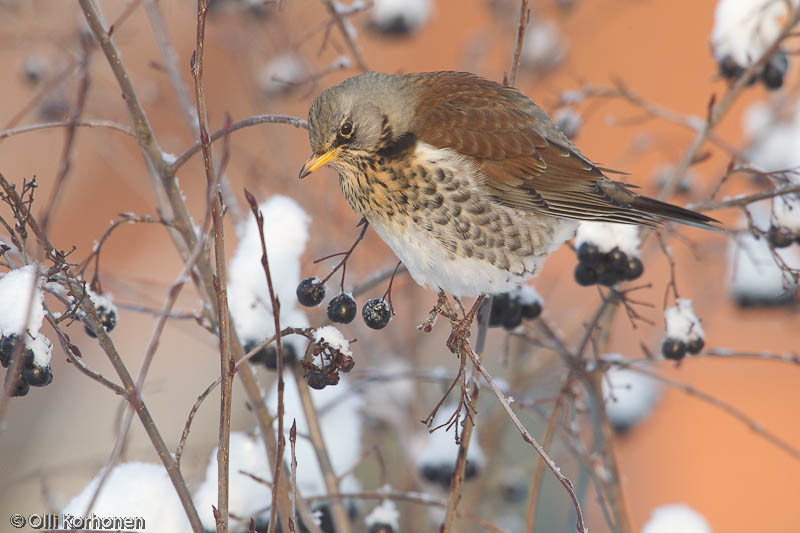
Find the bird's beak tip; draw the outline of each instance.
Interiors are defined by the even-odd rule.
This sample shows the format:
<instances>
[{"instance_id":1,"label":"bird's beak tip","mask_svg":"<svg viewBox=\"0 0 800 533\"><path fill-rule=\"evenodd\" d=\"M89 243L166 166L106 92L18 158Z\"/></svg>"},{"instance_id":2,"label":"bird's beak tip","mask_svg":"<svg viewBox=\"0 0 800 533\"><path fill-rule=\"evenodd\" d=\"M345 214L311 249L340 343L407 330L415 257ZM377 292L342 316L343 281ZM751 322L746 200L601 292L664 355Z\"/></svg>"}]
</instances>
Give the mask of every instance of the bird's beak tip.
<instances>
[{"instance_id":1,"label":"bird's beak tip","mask_svg":"<svg viewBox=\"0 0 800 533\"><path fill-rule=\"evenodd\" d=\"M302 179L304 178L319 168L325 165L335 156L337 149L335 148L319 156L312 154L304 164L299 173L298 178Z\"/></svg>"}]
</instances>

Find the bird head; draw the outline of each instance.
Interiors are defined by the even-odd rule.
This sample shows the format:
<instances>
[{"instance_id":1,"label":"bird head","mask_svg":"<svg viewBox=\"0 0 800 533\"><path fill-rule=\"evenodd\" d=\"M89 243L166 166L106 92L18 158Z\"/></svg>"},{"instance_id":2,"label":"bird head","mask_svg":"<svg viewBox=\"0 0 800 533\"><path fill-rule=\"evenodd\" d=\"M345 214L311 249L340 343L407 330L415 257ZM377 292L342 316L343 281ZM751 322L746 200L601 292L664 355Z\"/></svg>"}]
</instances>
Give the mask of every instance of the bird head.
<instances>
[{"instance_id":1,"label":"bird head","mask_svg":"<svg viewBox=\"0 0 800 533\"><path fill-rule=\"evenodd\" d=\"M308 124L312 153L298 175L301 179L324 165L329 164L341 172L356 171L359 158L372 155L409 129L415 103L407 84L401 76L376 73L367 73L349 79L337 86L327 89L316 98L309 111Z\"/></svg>"}]
</instances>

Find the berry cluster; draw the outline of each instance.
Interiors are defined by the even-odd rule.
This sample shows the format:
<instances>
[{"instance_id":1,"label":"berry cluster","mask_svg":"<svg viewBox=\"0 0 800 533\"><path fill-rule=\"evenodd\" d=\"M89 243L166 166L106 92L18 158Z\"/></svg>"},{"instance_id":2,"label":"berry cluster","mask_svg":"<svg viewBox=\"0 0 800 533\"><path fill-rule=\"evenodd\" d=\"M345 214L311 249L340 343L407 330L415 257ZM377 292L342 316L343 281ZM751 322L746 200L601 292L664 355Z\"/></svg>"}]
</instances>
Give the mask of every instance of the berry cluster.
<instances>
[{"instance_id":1,"label":"berry cluster","mask_svg":"<svg viewBox=\"0 0 800 533\"><path fill-rule=\"evenodd\" d=\"M669 308L665 312L667 335L662 344L662 355L667 359L678 361L682 360L687 353L695 355L700 352L705 344L704 333L699 319L694 313L691 300L685 299L679 299L674 307Z\"/></svg>"},{"instance_id":2,"label":"berry cluster","mask_svg":"<svg viewBox=\"0 0 800 533\"><path fill-rule=\"evenodd\" d=\"M784 50L779 49L770 57L768 61L761 70L748 80L748 84L753 84L759 79L767 89L776 90L782 87L785 75L789 66L787 54ZM748 68L740 64L731 56L729 55L722 58L719 62L719 71L721 76L727 79L736 80L740 78Z\"/></svg>"},{"instance_id":3,"label":"berry cluster","mask_svg":"<svg viewBox=\"0 0 800 533\"><path fill-rule=\"evenodd\" d=\"M420 466L420 475L426 480L437 485L446 490L450 488L451 481L455 468L455 463L450 463L441 462L437 463L425 463ZM464 474L464 481L469 480L480 474L480 468L475 463L467 459Z\"/></svg>"},{"instance_id":4,"label":"berry cluster","mask_svg":"<svg viewBox=\"0 0 800 533\"><path fill-rule=\"evenodd\" d=\"M335 385L339 383L340 377L340 372L348 373L354 368L355 364L349 344L337 329L331 326L326 326L315 330L314 337L313 357L311 361L303 361L302 365L305 370L305 378L309 386L314 389L322 389L329 385Z\"/></svg>"},{"instance_id":5,"label":"berry cluster","mask_svg":"<svg viewBox=\"0 0 800 533\"><path fill-rule=\"evenodd\" d=\"M583 222L579 227L576 240L578 264L574 272L574 278L579 285L588 286L599 284L610 287L621 281L629 281L639 278L643 272L643 265L639 257L639 246L638 231L636 227L627 225L589 222Z\"/></svg>"},{"instance_id":6,"label":"berry cluster","mask_svg":"<svg viewBox=\"0 0 800 533\"><path fill-rule=\"evenodd\" d=\"M362 316L366 325L373 329L381 329L387 326L392 317L392 308L384 298L374 298L367 301L362 308ZM330 300L327 309L327 316L333 322L345 324L351 323L357 314L357 303L351 294L342 292ZM327 291L324 283L320 278L312 277L301 281L296 290L298 302L307 307L313 307L318 305L324 300Z\"/></svg>"},{"instance_id":7,"label":"berry cluster","mask_svg":"<svg viewBox=\"0 0 800 533\"><path fill-rule=\"evenodd\" d=\"M270 344L257 351L249 360L253 364L261 363L269 370L277 370L277 349L275 344ZM293 343L284 341L281 345L284 365L293 365L297 360L297 352ZM249 353L254 348L262 342L250 340L244 343L244 347L245 353Z\"/></svg>"},{"instance_id":8,"label":"berry cluster","mask_svg":"<svg viewBox=\"0 0 800 533\"><path fill-rule=\"evenodd\" d=\"M37 366L34 362L34 353L31 348L25 347L22 352L23 359L23 366L22 373L14 388L11 393L11 396L24 396L29 392L30 386L39 387L43 387L51 383L53 378L52 370L49 365L41 366ZM19 336L12 334L0 337L0 363L3 367L8 368L12 362L15 346Z\"/></svg>"},{"instance_id":9,"label":"berry cluster","mask_svg":"<svg viewBox=\"0 0 800 533\"><path fill-rule=\"evenodd\" d=\"M530 320L540 317L542 310L542 300L533 288L526 286L522 286L510 292L493 295L492 306L489 319L489 327L502 327L508 330L512 330L521 325L523 319Z\"/></svg>"}]
</instances>

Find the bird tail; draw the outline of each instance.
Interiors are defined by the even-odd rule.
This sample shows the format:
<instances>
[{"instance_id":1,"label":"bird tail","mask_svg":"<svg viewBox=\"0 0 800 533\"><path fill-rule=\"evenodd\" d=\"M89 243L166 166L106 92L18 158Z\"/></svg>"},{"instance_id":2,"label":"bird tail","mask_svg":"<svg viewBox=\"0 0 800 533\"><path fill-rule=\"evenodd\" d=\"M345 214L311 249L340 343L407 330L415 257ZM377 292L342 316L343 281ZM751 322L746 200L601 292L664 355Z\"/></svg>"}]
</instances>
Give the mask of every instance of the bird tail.
<instances>
[{"instance_id":1,"label":"bird tail","mask_svg":"<svg viewBox=\"0 0 800 533\"><path fill-rule=\"evenodd\" d=\"M717 220L697 212L647 197L638 195L630 201L630 205L633 210L643 214L649 215L687 225L709 230L720 231L724 230L719 226L720 222Z\"/></svg>"}]
</instances>

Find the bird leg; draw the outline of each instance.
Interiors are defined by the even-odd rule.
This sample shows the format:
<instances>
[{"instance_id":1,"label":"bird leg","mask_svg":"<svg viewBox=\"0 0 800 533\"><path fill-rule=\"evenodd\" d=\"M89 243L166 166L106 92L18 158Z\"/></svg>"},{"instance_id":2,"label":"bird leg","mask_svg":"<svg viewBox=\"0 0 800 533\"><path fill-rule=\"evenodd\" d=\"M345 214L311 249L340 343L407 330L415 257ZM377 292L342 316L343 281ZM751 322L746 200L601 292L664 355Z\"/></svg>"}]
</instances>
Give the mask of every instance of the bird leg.
<instances>
[{"instance_id":1,"label":"bird leg","mask_svg":"<svg viewBox=\"0 0 800 533\"><path fill-rule=\"evenodd\" d=\"M447 341L447 346L452 353L461 354L461 349L468 338L470 333L470 327L486 295L482 294L477 298L469 311L465 314L463 319L459 321L451 321L453 324L453 329Z\"/></svg>"}]
</instances>

